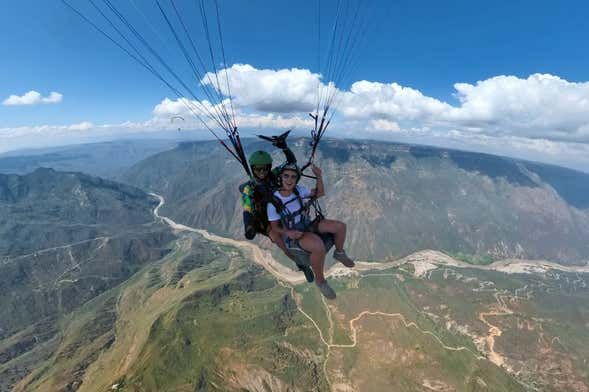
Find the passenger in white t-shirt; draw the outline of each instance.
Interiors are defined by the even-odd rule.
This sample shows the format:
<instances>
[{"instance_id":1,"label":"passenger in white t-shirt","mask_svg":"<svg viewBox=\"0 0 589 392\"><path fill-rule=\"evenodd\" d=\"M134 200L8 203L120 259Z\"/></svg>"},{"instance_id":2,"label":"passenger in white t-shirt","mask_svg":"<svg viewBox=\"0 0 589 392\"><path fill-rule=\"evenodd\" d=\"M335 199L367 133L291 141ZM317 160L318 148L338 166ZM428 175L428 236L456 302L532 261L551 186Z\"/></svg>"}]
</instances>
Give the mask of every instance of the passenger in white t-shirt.
<instances>
[{"instance_id":1,"label":"passenger in white t-shirt","mask_svg":"<svg viewBox=\"0 0 589 392\"><path fill-rule=\"evenodd\" d=\"M319 167L312 165L312 171L316 177L316 188L312 189L303 186L297 185L301 175L296 164L287 164L282 169L280 176L281 188L273 194L283 203L282 215L272 203L268 203L267 210L268 219L273 230L297 242L300 247L310 253L310 261L315 277L315 282L324 296L329 299L333 299L337 296L325 279L323 270L326 252L323 240L315 233L333 233L335 241L335 249L333 257L349 268L355 266L354 261L347 256L343 248L346 236L346 224L340 221L328 219L322 219L317 222L312 223L308 213L305 208L305 202L312 198L318 198L324 196L324 187L322 179L322 172Z\"/></svg>"}]
</instances>

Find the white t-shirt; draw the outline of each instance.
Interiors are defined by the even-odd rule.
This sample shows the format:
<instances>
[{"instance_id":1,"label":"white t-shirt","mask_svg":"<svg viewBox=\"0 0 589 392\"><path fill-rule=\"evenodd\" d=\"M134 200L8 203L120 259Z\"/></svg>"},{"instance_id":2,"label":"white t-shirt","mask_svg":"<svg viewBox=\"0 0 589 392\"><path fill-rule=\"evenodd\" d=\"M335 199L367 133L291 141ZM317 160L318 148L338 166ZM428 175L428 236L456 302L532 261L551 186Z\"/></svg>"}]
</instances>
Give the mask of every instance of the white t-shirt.
<instances>
[{"instance_id":1,"label":"white t-shirt","mask_svg":"<svg viewBox=\"0 0 589 392\"><path fill-rule=\"evenodd\" d=\"M296 212L302 208L298 200L290 201L296 198L296 196L294 192L287 197L282 196L279 191L275 191L274 194L276 196L280 199L285 207L291 214ZM280 220L280 215L277 211L275 207L272 203L268 203L267 208L268 221L276 221ZM305 199L309 198L311 194L311 190L304 186L297 185L296 187L301 198L301 199ZM301 216L297 215L293 223L297 223L301 221Z\"/></svg>"}]
</instances>

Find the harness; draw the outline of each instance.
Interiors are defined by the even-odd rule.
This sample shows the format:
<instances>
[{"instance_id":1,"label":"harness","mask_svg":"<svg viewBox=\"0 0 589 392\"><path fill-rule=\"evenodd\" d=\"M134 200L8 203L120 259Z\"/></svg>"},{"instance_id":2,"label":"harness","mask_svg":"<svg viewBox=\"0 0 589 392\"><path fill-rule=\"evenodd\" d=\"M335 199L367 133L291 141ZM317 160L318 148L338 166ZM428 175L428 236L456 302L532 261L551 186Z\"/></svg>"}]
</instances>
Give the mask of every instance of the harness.
<instances>
[{"instance_id":1,"label":"harness","mask_svg":"<svg viewBox=\"0 0 589 392\"><path fill-rule=\"evenodd\" d=\"M271 202L280 216L280 220L283 227L290 230L309 231L315 231L316 225L323 217L323 216L316 200L317 199L311 199L308 203L304 203L296 186L293 190L295 197L285 203L279 198L276 195L272 194ZM295 201L299 203L300 208L295 212L291 212L287 207L287 205ZM310 208L313 204L316 214L315 219L311 220L309 215ZM299 218L297 222L297 217Z\"/></svg>"},{"instance_id":2,"label":"harness","mask_svg":"<svg viewBox=\"0 0 589 392\"><path fill-rule=\"evenodd\" d=\"M266 235L269 227L269 224L267 216L267 204L271 202L272 195L276 187L276 179L272 172L270 174L270 178L264 182L258 182L251 180L245 183L240 186L240 192L243 192L244 186L250 186L252 190L251 201L252 199L252 212L255 218L254 223L257 232Z\"/></svg>"}]
</instances>

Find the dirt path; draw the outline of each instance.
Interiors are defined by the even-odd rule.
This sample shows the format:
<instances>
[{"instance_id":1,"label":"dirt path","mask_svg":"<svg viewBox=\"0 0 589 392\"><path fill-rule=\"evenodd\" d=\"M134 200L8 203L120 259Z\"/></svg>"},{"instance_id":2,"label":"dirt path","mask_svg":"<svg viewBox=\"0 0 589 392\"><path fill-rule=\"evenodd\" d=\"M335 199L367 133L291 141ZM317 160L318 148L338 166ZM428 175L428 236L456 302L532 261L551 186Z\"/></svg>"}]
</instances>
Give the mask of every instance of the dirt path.
<instances>
[{"instance_id":1,"label":"dirt path","mask_svg":"<svg viewBox=\"0 0 589 392\"><path fill-rule=\"evenodd\" d=\"M357 346L357 331L354 325L357 322L365 316L376 316L400 318L406 328L415 328L423 334L426 334L431 336L440 343L443 348L450 351L468 351L474 355L478 359L485 359L484 357L479 355L468 348L464 346L460 346L456 347L448 346L436 335L432 332L421 328L414 322L410 321L408 322L403 314L399 313L386 313L378 311L363 311L349 322L352 332L352 339L353 343L348 345L342 344L332 344L331 347L342 348L349 348Z\"/></svg>"},{"instance_id":2,"label":"dirt path","mask_svg":"<svg viewBox=\"0 0 589 392\"><path fill-rule=\"evenodd\" d=\"M485 336L485 341L489 351L488 355L488 359L495 364L500 367L504 367L505 363L505 358L494 350L495 342L495 338L502 336L502 330L498 327L492 324L486 320L486 316L501 316L510 315L514 313L504 305L504 301L501 300L496 296L499 306L499 310L493 310L489 312L483 312L479 313L479 320L481 321L489 327L489 335Z\"/></svg>"},{"instance_id":3,"label":"dirt path","mask_svg":"<svg viewBox=\"0 0 589 392\"><path fill-rule=\"evenodd\" d=\"M72 243L48 248L40 249L30 253L22 255L12 257L8 256L2 256L2 260L0 260L0 264L6 264L31 257L36 257L42 254L58 250L69 249L74 246L96 241L98 240L107 241L111 238L110 237L101 236L97 237ZM103 245L99 246L102 247Z\"/></svg>"}]
</instances>

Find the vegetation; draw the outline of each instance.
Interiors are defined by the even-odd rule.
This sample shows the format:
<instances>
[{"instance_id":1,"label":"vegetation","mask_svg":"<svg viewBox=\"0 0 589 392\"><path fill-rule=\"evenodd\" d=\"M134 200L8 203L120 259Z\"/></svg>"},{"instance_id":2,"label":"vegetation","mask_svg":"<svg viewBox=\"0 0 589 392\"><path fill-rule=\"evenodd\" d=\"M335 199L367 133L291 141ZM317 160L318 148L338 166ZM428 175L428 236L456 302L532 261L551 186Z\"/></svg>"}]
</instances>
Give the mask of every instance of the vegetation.
<instances>
[{"instance_id":1,"label":"vegetation","mask_svg":"<svg viewBox=\"0 0 589 392\"><path fill-rule=\"evenodd\" d=\"M456 259L470 264L477 265L489 265L495 261L493 257L489 255L477 255L465 254L461 252L457 252L455 253L449 252L450 256Z\"/></svg>"}]
</instances>

